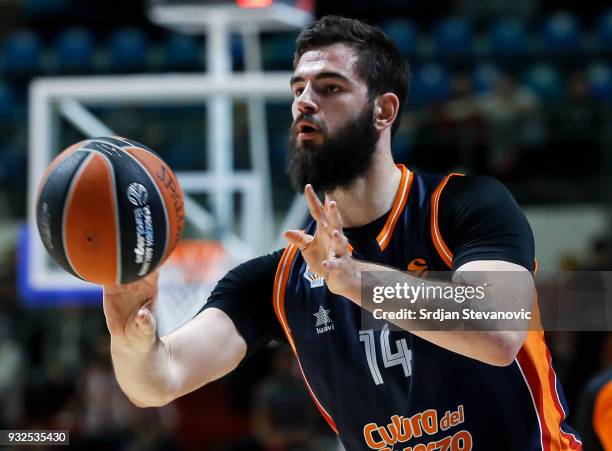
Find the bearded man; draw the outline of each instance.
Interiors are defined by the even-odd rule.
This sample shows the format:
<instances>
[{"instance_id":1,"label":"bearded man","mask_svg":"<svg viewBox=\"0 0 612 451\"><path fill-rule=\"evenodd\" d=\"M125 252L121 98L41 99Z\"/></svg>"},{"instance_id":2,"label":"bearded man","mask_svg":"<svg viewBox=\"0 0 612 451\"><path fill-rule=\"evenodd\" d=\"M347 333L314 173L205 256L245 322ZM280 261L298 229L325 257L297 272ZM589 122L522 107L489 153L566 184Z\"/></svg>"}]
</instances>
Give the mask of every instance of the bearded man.
<instances>
[{"instance_id":1,"label":"bearded man","mask_svg":"<svg viewBox=\"0 0 612 451\"><path fill-rule=\"evenodd\" d=\"M156 275L127 286L105 287L104 306L110 333L115 374L123 390L137 406L160 406L234 370L243 359L273 339L288 341L315 405L348 450L580 450L580 438L565 424L566 408L541 331L531 330L529 318L517 322L511 330L464 323L469 327L441 330L425 318L373 317L378 305L362 294L375 287L366 274L375 274L373 281L394 281L403 287L451 289L481 287L484 299L471 305L476 314L501 307L530 313L534 308L534 246L532 232L522 212L505 187L492 178L415 173L392 159L391 140L398 127L409 84L409 66L397 48L380 30L358 21L339 17L325 17L305 27L298 38L291 87L294 94L288 170L297 189L304 191L313 221L303 230L286 230L287 247L235 267L220 281L198 315L168 336L158 337L152 309L157 295ZM450 276L446 282L417 277L426 272L447 270ZM429 299L430 305L444 305L445 299ZM323 203L314 192L324 193Z\"/></svg>"}]
</instances>

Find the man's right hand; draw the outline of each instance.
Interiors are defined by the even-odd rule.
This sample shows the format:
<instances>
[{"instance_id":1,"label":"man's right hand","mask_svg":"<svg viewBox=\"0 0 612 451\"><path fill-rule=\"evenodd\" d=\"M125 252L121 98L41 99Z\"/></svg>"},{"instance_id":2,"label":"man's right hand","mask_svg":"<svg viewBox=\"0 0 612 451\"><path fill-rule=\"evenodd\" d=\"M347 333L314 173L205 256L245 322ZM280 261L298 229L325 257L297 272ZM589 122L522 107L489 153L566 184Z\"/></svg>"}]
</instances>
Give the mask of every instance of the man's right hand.
<instances>
[{"instance_id":1,"label":"man's right hand","mask_svg":"<svg viewBox=\"0 0 612 451\"><path fill-rule=\"evenodd\" d=\"M158 292L158 282L159 272L155 271L144 278L129 284L109 286L104 286L103 307L108 329L114 342L119 345L127 347L131 350L143 354L149 352L154 346L157 339L156 330L156 321L154 315Z\"/></svg>"},{"instance_id":2,"label":"man's right hand","mask_svg":"<svg viewBox=\"0 0 612 451\"><path fill-rule=\"evenodd\" d=\"M154 272L145 278L130 284L104 287L103 309L111 336L111 349L114 371L120 386L132 402L141 407L159 406L166 404L174 399L226 374L235 368L246 354L246 343L227 314L216 308L206 309L182 326L162 338L157 336L154 312L158 294L158 273Z\"/></svg>"}]
</instances>

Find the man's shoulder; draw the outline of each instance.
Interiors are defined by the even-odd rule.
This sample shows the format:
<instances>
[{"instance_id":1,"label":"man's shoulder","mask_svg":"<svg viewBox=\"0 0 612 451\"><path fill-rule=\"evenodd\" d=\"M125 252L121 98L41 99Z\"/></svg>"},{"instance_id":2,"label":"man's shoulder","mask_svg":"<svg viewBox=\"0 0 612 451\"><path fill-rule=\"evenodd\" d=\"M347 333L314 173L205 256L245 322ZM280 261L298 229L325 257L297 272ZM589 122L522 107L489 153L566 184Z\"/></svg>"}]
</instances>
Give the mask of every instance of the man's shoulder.
<instances>
[{"instance_id":1,"label":"man's shoulder","mask_svg":"<svg viewBox=\"0 0 612 451\"><path fill-rule=\"evenodd\" d=\"M494 177L487 175L459 175L449 174L450 176L443 192L441 201L445 199L455 198L468 200L474 202L483 202L488 205L494 204L502 200L506 201L509 197L513 199L512 195L506 186Z\"/></svg>"}]
</instances>

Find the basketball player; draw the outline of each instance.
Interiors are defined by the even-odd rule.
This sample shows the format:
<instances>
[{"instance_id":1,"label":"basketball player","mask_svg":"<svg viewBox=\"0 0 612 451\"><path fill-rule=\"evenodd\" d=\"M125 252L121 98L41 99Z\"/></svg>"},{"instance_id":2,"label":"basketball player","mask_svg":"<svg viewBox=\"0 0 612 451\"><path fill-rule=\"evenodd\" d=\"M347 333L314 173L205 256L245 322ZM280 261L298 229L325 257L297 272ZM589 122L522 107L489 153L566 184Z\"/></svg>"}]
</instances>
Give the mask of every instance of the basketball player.
<instances>
[{"instance_id":1,"label":"basketball player","mask_svg":"<svg viewBox=\"0 0 612 451\"><path fill-rule=\"evenodd\" d=\"M391 144L407 94L410 68L396 47L381 31L358 21L328 16L304 28L298 38L291 88L293 93L289 172L296 187L304 191L313 220L304 231L286 230L287 248L245 263L230 271L218 284L197 317L167 336L157 337L153 309L157 291L156 275L127 286L105 287L104 308L110 333L115 374L123 390L137 406L160 406L232 371L241 361L271 339L286 340L295 353L305 383L320 412L348 450L557 450L582 449L578 436L564 423L567 409L541 332L528 332L527 319L519 331L427 331L418 320L396 320L392 331L383 319L374 327L362 329L361 317L373 306L361 297L361 281L366 271L386 271L401 284L455 287L463 283L486 286L486 301L479 305L509 305L531 311L534 294L534 247L531 229L510 193L493 178L419 174L393 162ZM436 282L414 277L407 269L452 271L452 282ZM517 277L495 277L502 271L515 273ZM325 193L324 203L316 196L315 190Z\"/></svg>"}]
</instances>

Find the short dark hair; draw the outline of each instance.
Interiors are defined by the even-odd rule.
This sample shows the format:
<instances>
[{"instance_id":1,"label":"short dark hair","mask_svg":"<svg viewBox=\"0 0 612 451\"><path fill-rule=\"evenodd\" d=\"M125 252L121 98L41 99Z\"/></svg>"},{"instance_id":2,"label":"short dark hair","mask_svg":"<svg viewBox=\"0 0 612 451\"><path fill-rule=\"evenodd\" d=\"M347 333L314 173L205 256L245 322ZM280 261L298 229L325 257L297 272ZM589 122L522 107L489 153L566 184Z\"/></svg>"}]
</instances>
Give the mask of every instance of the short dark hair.
<instances>
[{"instance_id":1,"label":"short dark hair","mask_svg":"<svg viewBox=\"0 0 612 451\"><path fill-rule=\"evenodd\" d=\"M339 43L345 44L353 48L358 56L358 68L359 74L366 82L370 99L387 92L393 92L399 98L399 109L397 118L392 127L393 136L399 127L402 110L407 97L411 75L409 64L394 42L390 39L378 28L354 19L336 16L326 16L303 28L296 40L296 51L294 57L293 66L294 70L299 60L304 53L310 50Z\"/></svg>"}]
</instances>

